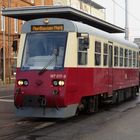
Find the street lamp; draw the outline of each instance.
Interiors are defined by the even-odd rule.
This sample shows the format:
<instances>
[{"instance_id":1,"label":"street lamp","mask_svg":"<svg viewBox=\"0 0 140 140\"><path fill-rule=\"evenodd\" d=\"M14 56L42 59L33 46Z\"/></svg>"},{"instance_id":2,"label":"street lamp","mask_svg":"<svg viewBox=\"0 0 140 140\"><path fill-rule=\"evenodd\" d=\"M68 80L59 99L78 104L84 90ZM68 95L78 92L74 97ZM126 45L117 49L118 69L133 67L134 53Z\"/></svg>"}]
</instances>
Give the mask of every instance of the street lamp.
<instances>
[{"instance_id":1,"label":"street lamp","mask_svg":"<svg viewBox=\"0 0 140 140\"><path fill-rule=\"evenodd\" d=\"M129 40L129 33L128 20L128 0L125 0L125 39L128 40Z\"/></svg>"},{"instance_id":2,"label":"street lamp","mask_svg":"<svg viewBox=\"0 0 140 140\"><path fill-rule=\"evenodd\" d=\"M10 38L11 32L11 26L10 22L11 24L10 19L8 16L8 62L9 72L8 70L9 74L9 82L11 82L11 65L10 58L11 54L10 56L10 51L11 43L9 42L11 42ZM8 0L8 7L11 7L11 0Z\"/></svg>"},{"instance_id":3,"label":"street lamp","mask_svg":"<svg viewBox=\"0 0 140 140\"><path fill-rule=\"evenodd\" d=\"M113 2L113 22L115 25L115 15L116 17L115 8L115 2L116 1L112 0Z\"/></svg>"},{"instance_id":4,"label":"street lamp","mask_svg":"<svg viewBox=\"0 0 140 140\"><path fill-rule=\"evenodd\" d=\"M6 81L5 82L6 78L6 74L5 69L6 66L5 62L6 64L5 60L6 56L5 58L5 17L2 16L2 24L3 28L2 26L3 36L3 81L4 85ZM2 8L4 8L3 6Z\"/></svg>"}]
</instances>

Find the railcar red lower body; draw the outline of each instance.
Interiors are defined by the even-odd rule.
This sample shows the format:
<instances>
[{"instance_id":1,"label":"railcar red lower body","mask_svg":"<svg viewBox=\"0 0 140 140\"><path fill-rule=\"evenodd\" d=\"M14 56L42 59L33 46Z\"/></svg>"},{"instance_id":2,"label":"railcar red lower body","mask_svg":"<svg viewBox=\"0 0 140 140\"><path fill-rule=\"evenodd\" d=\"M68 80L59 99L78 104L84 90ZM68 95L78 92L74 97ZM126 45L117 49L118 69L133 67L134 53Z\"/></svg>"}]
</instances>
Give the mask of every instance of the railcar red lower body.
<instances>
[{"instance_id":1,"label":"railcar red lower body","mask_svg":"<svg viewBox=\"0 0 140 140\"><path fill-rule=\"evenodd\" d=\"M111 95L115 91L132 87L138 87L139 83L139 73L138 69L129 69L101 68L65 68L64 70L60 70L52 71L54 70L49 70L41 74L34 70L30 71L22 71L19 69L17 69L17 73L15 89L15 96L14 101L17 108L17 114L22 116L37 117L69 117L75 115L78 106L82 98L92 96L100 95L105 93ZM20 80L27 80L29 84L23 85L18 85ZM64 83L64 85L55 85L53 81L61 81L61 79Z\"/></svg>"}]
</instances>

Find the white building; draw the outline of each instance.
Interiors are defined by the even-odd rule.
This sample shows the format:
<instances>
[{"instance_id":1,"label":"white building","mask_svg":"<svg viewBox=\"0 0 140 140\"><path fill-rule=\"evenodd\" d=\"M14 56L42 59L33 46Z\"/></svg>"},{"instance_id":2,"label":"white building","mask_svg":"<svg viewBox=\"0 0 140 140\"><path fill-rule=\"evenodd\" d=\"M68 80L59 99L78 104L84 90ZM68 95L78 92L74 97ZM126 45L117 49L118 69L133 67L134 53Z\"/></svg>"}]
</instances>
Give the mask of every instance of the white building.
<instances>
[{"instance_id":1,"label":"white building","mask_svg":"<svg viewBox=\"0 0 140 140\"><path fill-rule=\"evenodd\" d=\"M106 15L105 10L106 9L102 6L91 0L53 0L53 5L64 6L70 6L77 9L85 12L94 16L103 20L105 20Z\"/></svg>"}]
</instances>

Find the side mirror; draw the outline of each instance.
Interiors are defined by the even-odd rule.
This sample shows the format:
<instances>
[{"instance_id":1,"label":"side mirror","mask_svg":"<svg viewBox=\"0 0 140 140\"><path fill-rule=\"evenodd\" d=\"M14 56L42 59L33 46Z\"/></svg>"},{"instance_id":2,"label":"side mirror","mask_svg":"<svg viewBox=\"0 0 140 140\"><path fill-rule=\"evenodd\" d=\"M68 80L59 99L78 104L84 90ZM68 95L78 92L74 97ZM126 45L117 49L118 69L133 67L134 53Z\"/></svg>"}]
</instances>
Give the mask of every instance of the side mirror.
<instances>
[{"instance_id":1,"label":"side mirror","mask_svg":"<svg viewBox=\"0 0 140 140\"><path fill-rule=\"evenodd\" d=\"M85 45L88 49L89 47L89 37L84 37L84 47Z\"/></svg>"},{"instance_id":2,"label":"side mirror","mask_svg":"<svg viewBox=\"0 0 140 140\"><path fill-rule=\"evenodd\" d=\"M82 47L82 50L88 49L89 47L89 38L85 37L87 38L83 37L80 37L79 40L79 45L81 49Z\"/></svg>"},{"instance_id":3,"label":"side mirror","mask_svg":"<svg viewBox=\"0 0 140 140\"><path fill-rule=\"evenodd\" d=\"M89 34L85 33L78 33L77 35L79 39L79 45L82 46L83 49L88 49L89 47Z\"/></svg>"}]
</instances>

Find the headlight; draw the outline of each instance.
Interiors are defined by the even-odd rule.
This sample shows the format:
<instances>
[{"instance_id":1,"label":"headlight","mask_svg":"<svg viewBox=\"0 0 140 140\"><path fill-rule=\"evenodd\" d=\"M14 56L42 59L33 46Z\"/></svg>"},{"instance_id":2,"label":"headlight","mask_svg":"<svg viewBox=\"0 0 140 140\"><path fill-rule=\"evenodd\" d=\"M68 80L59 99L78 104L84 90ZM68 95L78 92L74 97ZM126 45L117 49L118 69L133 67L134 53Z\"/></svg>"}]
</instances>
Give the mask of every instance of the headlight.
<instances>
[{"instance_id":1,"label":"headlight","mask_svg":"<svg viewBox=\"0 0 140 140\"><path fill-rule=\"evenodd\" d=\"M65 83L64 80L53 80L52 84L53 82L53 86L64 86Z\"/></svg>"},{"instance_id":2,"label":"headlight","mask_svg":"<svg viewBox=\"0 0 140 140\"><path fill-rule=\"evenodd\" d=\"M57 80L53 80L53 86L58 86L58 81Z\"/></svg>"},{"instance_id":3,"label":"headlight","mask_svg":"<svg viewBox=\"0 0 140 140\"><path fill-rule=\"evenodd\" d=\"M65 81L61 80L58 82L59 86L64 86L64 82Z\"/></svg>"},{"instance_id":4,"label":"headlight","mask_svg":"<svg viewBox=\"0 0 140 140\"><path fill-rule=\"evenodd\" d=\"M18 80L18 82L17 82L19 86L22 86L24 82L22 80Z\"/></svg>"},{"instance_id":5,"label":"headlight","mask_svg":"<svg viewBox=\"0 0 140 140\"><path fill-rule=\"evenodd\" d=\"M24 79L21 79L17 81L18 86L28 86L29 84L28 80Z\"/></svg>"},{"instance_id":6,"label":"headlight","mask_svg":"<svg viewBox=\"0 0 140 140\"><path fill-rule=\"evenodd\" d=\"M28 80L25 80L23 84L24 86L28 86L29 84Z\"/></svg>"}]
</instances>

